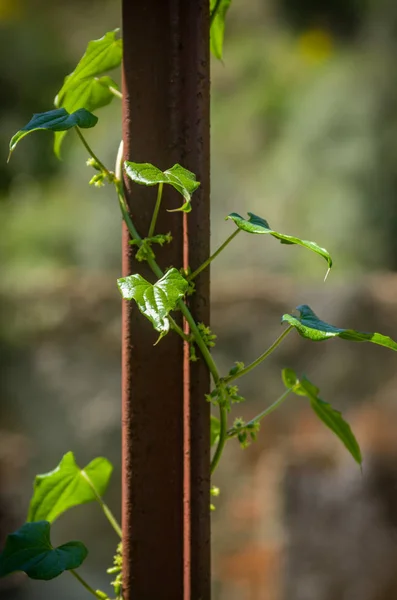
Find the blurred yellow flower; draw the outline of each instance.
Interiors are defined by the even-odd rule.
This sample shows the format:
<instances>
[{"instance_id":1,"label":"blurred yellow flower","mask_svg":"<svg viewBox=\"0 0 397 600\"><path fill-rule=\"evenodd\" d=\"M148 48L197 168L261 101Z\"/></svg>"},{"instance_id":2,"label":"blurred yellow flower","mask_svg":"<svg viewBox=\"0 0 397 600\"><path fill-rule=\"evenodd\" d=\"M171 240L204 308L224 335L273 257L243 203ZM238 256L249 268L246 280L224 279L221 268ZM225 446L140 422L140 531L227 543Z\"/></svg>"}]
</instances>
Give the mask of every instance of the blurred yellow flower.
<instances>
[{"instance_id":1,"label":"blurred yellow flower","mask_svg":"<svg viewBox=\"0 0 397 600\"><path fill-rule=\"evenodd\" d=\"M20 18L23 12L22 7L22 0L0 0L0 22L4 22L9 21L16 20Z\"/></svg>"},{"instance_id":2,"label":"blurred yellow flower","mask_svg":"<svg viewBox=\"0 0 397 600\"><path fill-rule=\"evenodd\" d=\"M334 46L332 37L326 30L318 29L312 29L303 33L298 39L298 50L303 59L311 63L319 63L329 58L333 51Z\"/></svg>"}]
</instances>

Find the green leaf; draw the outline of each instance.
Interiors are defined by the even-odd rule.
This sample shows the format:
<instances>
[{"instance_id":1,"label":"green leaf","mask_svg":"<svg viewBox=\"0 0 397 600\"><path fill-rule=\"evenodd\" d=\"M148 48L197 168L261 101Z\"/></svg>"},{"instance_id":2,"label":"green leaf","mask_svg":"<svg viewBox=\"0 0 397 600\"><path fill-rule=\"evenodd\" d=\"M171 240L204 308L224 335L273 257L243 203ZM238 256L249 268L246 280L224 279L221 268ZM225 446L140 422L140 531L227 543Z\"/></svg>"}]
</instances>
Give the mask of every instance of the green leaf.
<instances>
[{"instance_id":1,"label":"green leaf","mask_svg":"<svg viewBox=\"0 0 397 600\"><path fill-rule=\"evenodd\" d=\"M267 221L257 216L252 213L248 212L249 220L245 219L236 213L232 213L225 219L230 219L234 221L238 228L249 233L256 234L269 234L285 244L293 244L300 245L310 250L323 257L328 262L328 272L332 266L332 259L327 250L319 246L314 242L303 240L299 238L279 233L271 229Z\"/></svg>"},{"instance_id":2,"label":"green leaf","mask_svg":"<svg viewBox=\"0 0 397 600\"><path fill-rule=\"evenodd\" d=\"M183 197L185 201L183 205L175 210L178 211L191 212L191 197L195 190L199 187L200 183L196 181L196 176L191 172L184 168L179 164L175 164L172 168L162 171L150 163L136 163L126 161L124 165L127 174L131 180L138 184L149 186L159 185L160 183L172 185ZM168 212L174 212L172 209Z\"/></svg>"},{"instance_id":3,"label":"green leaf","mask_svg":"<svg viewBox=\"0 0 397 600\"><path fill-rule=\"evenodd\" d=\"M107 33L101 38L89 42L86 51L73 72L65 78L63 86L56 96L54 103L57 108L64 107L68 112L72 112L80 108L84 108L90 111L94 111L110 103L114 96L110 88L118 89L117 84L109 77L102 74L119 66L122 59L122 40L117 36L119 29ZM59 157L62 140L65 134L56 134L54 148L55 152Z\"/></svg>"},{"instance_id":4,"label":"green leaf","mask_svg":"<svg viewBox=\"0 0 397 600\"><path fill-rule=\"evenodd\" d=\"M301 305L296 308L300 313L299 317L288 314L283 315L282 322L286 322L290 325L296 328L300 335L313 341L321 341L337 337L351 341L360 342L371 342L391 349L397 352L397 343L389 337L378 333L372 333L362 332L351 329L342 329L329 324L319 319L309 306L305 305Z\"/></svg>"},{"instance_id":5,"label":"green leaf","mask_svg":"<svg viewBox=\"0 0 397 600\"><path fill-rule=\"evenodd\" d=\"M44 580L49 580L58 576L66 570L74 569L80 566L87 556L88 552L83 543L76 541L72 541L55 548L51 545L50 536L50 523L45 520L33 523L26 523L14 533L8 535L4 550L0 555L0 577L8 575L17 571L24 571L31 579Z\"/></svg>"},{"instance_id":6,"label":"green leaf","mask_svg":"<svg viewBox=\"0 0 397 600\"><path fill-rule=\"evenodd\" d=\"M210 0L211 25L210 30L210 47L211 51L215 57L221 60L223 55L223 47L225 24L226 14L231 4L231 0Z\"/></svg>"},{"instance_id":7,"label":"green leaf","mask_svg":"<svg viewBox=\"0 0 397 600\"><path fill-rule=\"evenodd\" d=\"M137 274L118 279L117 283L122 296L125 300L135 300L140 311L144 315L150 320L154 328L162 334L161 337L169 331L169 321L167 316L176 306L178 299L182 297L186 292L189 285L187 281L180 273L177 269L173 268L166 272L164 276L154 284L147 281L141 275Z\"/></svg>"},{"instance_id":8,"label":"green leaf","mask_svg":"<svg viewBox=\"0 0 397 600\"><path fill-rule=\"evenodd\" d=\"M332 406L318 397L319 389L304 376L300 381L292 369L284 369L282 372L282 377L285 385L297 395L309 398L311 407L320 420L340 439L357 463L361 466L362 462L362 457L359 445L349 425L343 418L340 412L332 408Z\"/></svg>"},{"instance_id":9,"label":"green leaf","mask_svg":"<svg viewBox=\"0 0 397 600\"><path fill-rule=\"evenodd\" d=\"M98 495L102 496L105 492L108 485L113 468L111 464L107 459L100 457L94 459L82 470L76 463L75 458L72 452L67 452L54 470L41 475L37 475L35 479L33 496L30 503L27 520L28 522L45 520L51 522L64 512L70 508L96 500Z\"/></svg>"},{"instance_id":10,"label":"green leaf","mask_svg":"<svg viewBox=\"0 0 397 600\"><path fill-rule=\"evenodd\" d=\"M65 131L77 126L81 128L93 128L99 119L87 110L82 108L70 114L63 108L60 108L42 113L34 114L29 123L16 133L11 139L9 149L9 159L19 141L32 132L40 130L49 130L57 132L61 131Z\"/></svg>"},{"instance_id":11,"label":"green leaf","mask_svg":"<svg viewBox=\"0 0 397 600\"><path fill-rule=\"evenodd\" d=\"M220 433L220 422L218 418L213 415L211 415L210 428L210 443L211 447L218 442Z\"/></svg>"}]
</instances>

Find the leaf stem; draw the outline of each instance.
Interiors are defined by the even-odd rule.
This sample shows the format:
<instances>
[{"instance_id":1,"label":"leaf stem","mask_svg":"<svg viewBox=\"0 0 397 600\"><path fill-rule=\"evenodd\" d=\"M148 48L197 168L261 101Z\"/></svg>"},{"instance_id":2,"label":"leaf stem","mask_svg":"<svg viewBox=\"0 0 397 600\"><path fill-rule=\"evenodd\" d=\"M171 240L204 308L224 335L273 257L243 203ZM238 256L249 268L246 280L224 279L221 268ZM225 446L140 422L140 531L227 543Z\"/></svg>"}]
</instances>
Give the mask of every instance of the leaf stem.
<instances>
[{"instance_id":1,"label":"leaf stem","mask_svg":"<svg viewBox=\"0 0 397 600\"><path fill-rule=\"evenodd\" d=\"M189 342L191 341L189 336L183 332L183 331L175 321L169 314L168 317L172 328L184 341Z\"/></svg>"},{"instance_id":2,"label":"leaf stem","mask_svg":"<svg viewBox=\"0 0 397 600\"><path fill-rule=\"evenodd\" d=\"M289 326L288 328L283 331L283 332L267 350L254 361L244 368L238 371L234 374L229 376L224 379L225 383L229 383L245 375L251 371L267 358L281 343L283 340L290 332L293 328L293 326Z\"/></svg>"},{"instance_id":3,"label":"leaf stem","mask_svg":"<svg viewBox=\"0 0 397 600\"><path fill-rule=\"evenodd\" d=\"M191 281L211 263L226 247L236 236L241 230L237 228L225 241L206 261L191 274L189 275L188 280Z\"/></svg>"},{"instance_id":4,"label":"leaf stem","mask_svg":"<svg viewBox=\"0 0 397 600\"><path fill-rule=\"evenodd\" d=\"M96 591L73 569L68 570L80 583L84 588L97 598L101 599L99 600L104 600L104 597L108 598L108 597Z\"/></svg>"},{"instance_id":5,"label":"leaf stem","mask_svg":"<svg viewBox=\"0 0 397 600\"><path fill-rule=\"evenodd\" d=\"M124 98L123 97L122 93L119 90L112 86L109 86L109 91L116 97L120 99Z\"/></svg>"},{"instance_id":6,"label":"leaf stem","mask_svg":"<svg viewBox=\"0 0 397 600\"><path fill-rule=\"evenodd\" d=\"M159 183L158 190L156 202L149 229L148 236L148 238L153 237L157 220L158 215L161 203L163 188L163 183Z\"/></svg>"},{"instance_id":7,"label":"leaf stem","mask_svg":"<svg viewBox=\"0 0 397 600\"><path fill-rule=\"evenodd\" d=\"M230 439L234 437L243 430L247 430L253 425L259 422L264 418L269 415L281 405L292 391L292 389L287 389L276 401L255 417L251 420L245 424L245 426L238 429L234 428L230 429L227 433L227 438Z\"/></svg>"},{"instance_id":8,"label":"leaf stem","mask_svg":"<svg viewBox=\"0 0 397 600\"><path fill-rule=\"evenodd\" d=\"M217 467L221 458L227 439L227 409L220 404L219 406L220 414L220 425L219 440L215 452L211 461L210 470L210 474L212 475Z\"/></svg>"},{"instance_id":9,"label":"leaf stem","mask_svg":"<svg viewBox=\"0 0 397 600\"><path fill-rule=\"evenodd\" d=\"M92 481L84 470L83 468L80 472L90 486L94 494L97 501L101 507L106 517L113 528L119 537L122 538L122 531L120 526L110 509L99 494L94 485Z\"/></svg>"},{"instance_id":10,"label":"leaf stem","mask_svg":"<svg viewBox=\"0 0 397 600\"><path fill-rule=\"evenodd\" d=\"M89 145L82 133L79 127L75 127L75 131L76 131L81 141L92 158L96 161L98 165L105 174L109 177L111 177L111 173L110 172L95 154Z\"/></svg>"}]
</instances>

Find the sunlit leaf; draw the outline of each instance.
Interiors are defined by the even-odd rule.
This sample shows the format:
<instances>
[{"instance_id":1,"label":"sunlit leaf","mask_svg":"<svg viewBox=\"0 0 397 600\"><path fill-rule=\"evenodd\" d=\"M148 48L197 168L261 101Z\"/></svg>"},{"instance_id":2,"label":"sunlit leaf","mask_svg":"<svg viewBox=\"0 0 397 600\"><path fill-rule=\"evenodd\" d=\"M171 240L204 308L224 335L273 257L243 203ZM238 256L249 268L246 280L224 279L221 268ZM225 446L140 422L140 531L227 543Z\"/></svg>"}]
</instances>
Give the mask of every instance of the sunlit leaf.
<instances>
[{"instance_id":1,"label":"sunlit leaf","mask_svg":"<svg viewBox=\"0 0 397 600\"><path fill-rule=\"evenodd\" d=\"M51 545L50 534L50 523L45 521L26 523L19 529L7 537L4 550L0 555L0 578L20 570L25 572L30 578L40 580L49 580L58 576L66 570L74 569L80 566L87 556L88 552L84 544L78 541L72 541L55 548Z\"/></svg>"},{"instance_id":2,"label":"sunlit leaf","mask_svg":"<svg viewBox=\"0 0 397 600\"><path fill-rule=\"evenodd\" d=\"M164 336L169 330L169 321L167 317L170 311L175 308L178 300L186 293L189 284L185 278L181 275L177 269L172 268L159 280L153 285L138 274L131 275L117 280L117 283L122 296L125 300L135 300L139 309L151 322L154 328Z\"/></svg>"},{"instance_id":3,"label":"sunlit leaf","mask_svg":"<svg viewBox=\"0 0 397 600\"><path fill-rule=\"evenodd\" d=\"M66 131L77 126L81 128L91 128L96 125L98 118L87 110L82 108L70 114L63 108L40 113L34 114L32 118L27 125L26 125L13 136L10 142L9 151L9 159L19 141L32 132L42 130L48 130L56 132Z\"/></svg>"},{"instance_id":4,"label":"sunlit leaf","mask_svg":"<svg viewBox=\"0 0 397 600\"><path fill-rule=\"evenodd\" d=\"M190 212L191 208L191 197L195 190L199 187L200 183L196 180L196 176L188 170L177 164L163 172L152 164L148 163L136 163L127 161L125 164L125 170L129 178L136 183L141 185L152 186L162 183L172 185L183 197L185 201L183 205L175 210L179 211Z\"/></svg>"},{"instance_id":5,"label":"sunlit leaf","mask_svg":"<svg viewBox=\"0 0 397 600\"><path fill-rule=\"evenodd\" d=\"M337 337L350 341L361 342L371 342L391 349L397 352L397 343L389 337L378 333L374 333L362 332L351 329L342 329L329 324L319 319L309 306L305 305L301 305L296 308L300 313L299 317L288 314L283 315L282 321L296 328L300 335L313 341L321 341Z\"/></svg>"},{"instance_id":6,"label":"sunlit leaf","mask_svg":"<svg viewBox=\"0 0 397 600\"><path fill-rule=\"evenodd\" d=\"M64 84L54 100L57 108L64 107L68 112L72 112L80 108L84 108L90 111L94 111L110 103L114 97L111 88L118 90L117 84L108 76L104 76L105 73L119 66L122 59L122 40L117 37L119 29L107 33L101 38L89 42L86 51L73 72L65 78ZM61 144L64 134L56 134L54 149L59 156Z\"/></svg>"},{"instance_id":7,"label":"sunlit leaf","mask_svg":"<svg viewBox=\"0 0 397 600\"><path fill-rule=\"evenodd\" d=\"M361 466L362 462L362 457L359 445L349 425L343 418L340 412L334 409L331 405L319 398L319 389L304 376L300 381L292 369L284 369L282 373L284 384L296 394L300 396L305 396L310 400L310 404L313 410L319 419L340 439L357 463Z\"/></svg>"},{"instance_id":8,"label":"sunlit leaf","mask_svg":"<svg viewBox=\"0 0 397 600\"><path fill-rule=\"evenodd\" d=\"M233 220L239 229L254 234L269 234L285 244L294 244L302 246L310 250L323 257L327 261L329 270L332 266L332 259L327 250L319 246L314 242L303 240L299 238L277 232L271 229L267 221L262 218L257 216L252 213L248 212L249 220L245 219L236 213L232 213L225 218Z\"/></svg>"},{"instance_id":9,"label":"sunlit leaf","mask_svg":"<svg viewBox=\"0 0 397 600\"><path fill-rule=\"evenodd\" d=\"M231 4L231 0L210 0L211 25L210 30L210 47L211 51L216 58L222 59L223 53L223 47L225 24L226 14Z\"/></svg>"},{"instance_id":10,"label":"sunlit leaf","mask_svg":"<svg viewBox=\"0 0 397 600\"><path fill-rule=\"evenodd\" d=\"M75 458L72 452L68 452L54 470L47 473L35 476L34 489L28 512L27 522L45 520L51 522L64 512L70 508L96 500L96 492L100 497L104 494L108 485L113 468L111 464L107 459L100 457L94 459L82 470L76 463Z\"/></svg>"}]
</instances>

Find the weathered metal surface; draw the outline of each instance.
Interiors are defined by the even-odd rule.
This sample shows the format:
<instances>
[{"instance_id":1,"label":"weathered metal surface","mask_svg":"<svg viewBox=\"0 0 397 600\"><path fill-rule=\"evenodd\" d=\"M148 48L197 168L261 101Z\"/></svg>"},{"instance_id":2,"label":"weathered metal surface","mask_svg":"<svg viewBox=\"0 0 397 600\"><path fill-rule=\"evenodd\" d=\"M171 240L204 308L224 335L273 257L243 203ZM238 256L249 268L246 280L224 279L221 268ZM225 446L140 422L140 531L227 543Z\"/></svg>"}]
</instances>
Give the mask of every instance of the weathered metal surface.
<instances>
[{"instance_id":1,"label":"weathered metal surface","mask_svg":"<svg viewBox=\"0 0 397 600\"><path fill-rule=\"evenodd\" d=\"M155 347L156 334L132 303L123 302L123 500L124 584L125 600L208 600L210 596L209 461L209 407L204 398L209 386L209 378L203 361L188 363L188 350L176 334L170 333ZM190 264L194 270L209 254L209 97L208 0L149 0L139 2L123 1L124 66L123 71L123 136L125 144L125 158L139 162L150 162L164 170L177 162L196 173L201 185L193 197L193 211L188 215L161 211L156 232L172 232L173 242L158 253L161 268ZM138 231L143 235L147 233L156 196L154 189L126 183L127 199ZM196 279L196 294L190 298L191 309L197 320L209 323L209 275L207 270ZM135 262L126 230L123 234L123 273L139 272L151 281L155 280L144 264ZM164 188L163 207L175 208L180 200L174 191Z\"/></svg>"}]
</instances>

